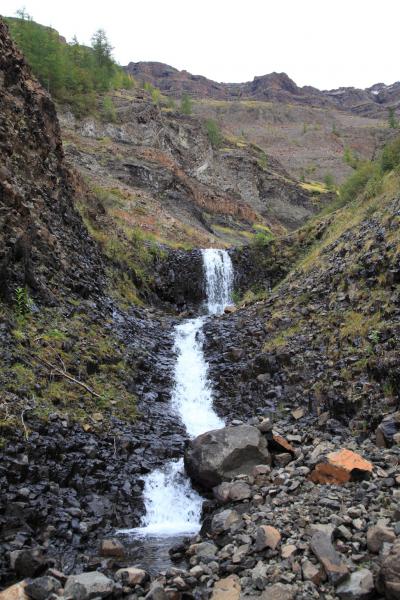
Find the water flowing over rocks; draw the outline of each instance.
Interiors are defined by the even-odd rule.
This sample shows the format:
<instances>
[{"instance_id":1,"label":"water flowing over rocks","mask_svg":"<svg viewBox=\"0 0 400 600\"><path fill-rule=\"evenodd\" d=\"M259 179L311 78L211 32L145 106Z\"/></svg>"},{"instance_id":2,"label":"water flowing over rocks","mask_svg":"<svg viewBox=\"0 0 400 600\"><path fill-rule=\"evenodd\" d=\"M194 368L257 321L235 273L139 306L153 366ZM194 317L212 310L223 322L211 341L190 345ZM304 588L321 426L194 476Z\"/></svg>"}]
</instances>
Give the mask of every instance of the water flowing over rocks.
<instances>
[{"instance_id":1,"label":"water flowing over rocks","mask_svg":"<svg viewBox=\"0 0 400 600\"><path fill-rule=\"evenodd\" d=\"M298 268L281 281L304 251L325 235L334 216L269 246L268 250L172 252L153 274L159 301L183 311L203 310L207 317L177 318L146 307L122 308L104 292L108 262L85 228L72 202L86 188L65 166L54 105L34 79L0 21L1 101L5 116L0 151L5 163L0 170L3 248L0 252L0 279L5 319L0 325L1 359L15 377L22 372L22 384L7 396L0 423L0 520L1 600L94 600L98 598L173 600L237 600L241 597L284 600L400 598L400 453L396 396L399 390L398 345L399 270L398 235L399 199L394 199L382 218L369 214L351 230L326 243L317 262L309 271ZM285 183L285 174L276 162L268 172L258 164L257 149L244 152L232 148L214 159L213 176L189 157L190 176L152 151L115 166L122 180L146 187L155 168L152 190L177 205L194 196L197 217L207 233L211 227L201 212L220 201L224 216L251 220L258 209L268 211L264 204L270 192L306 209L288 221L292 227L312 211L309 196L293 182ZM118 373L121 385L106 396L95 392L96 404L91 404L85 395L74 397L76 414L68 410L69 388L42 405L43 379L34 360L59 340L57 364L46 376L58 385L61 377L82 388L84 374ZM243 293L252 281L266 290L280 280L282 284L268 296L223 313L232 300L232 262L237 271L237 290ZM155 572L148 541L153 533L180 533L179 541L170 548L171 563ZM200 126L181 116L168 125L174 158L181 153L190 132ZM100 350L69 356L80 335L89 343L95 325L116 338ZM17 319L11 307L16 285L27 286L36 301L30 319ZM128 391L137 398L137 414L131 419L113 410L120 394ZM146 104L141 135L155 134L162 117L158 108ZM133 128L117 125L108 132L131 143L140 128L132 106ZM241 173L247 173L242 195L229 187L227 195L207 188L215 176L224 189L229 178L239 187ZM86 318L74 338L57 328L84 314ZM186 447L188 473L208 490L203 498L184 472L182 457L187 440L196 436ZM143 534L134 555L122 535L121 529ZM58 312L48 312L48 321L29 331L34 319L58 302ZM361 307L368 328L352 331ZM85 123L88 139L104 133L94 126ZM242 198L252 199L256 178L261 177L253 205L246 206ZM350 429L349 416L365 426ZM199 154L211 152L207 141ZM352 317L343 324L342 314Z\"/></svg>"}]
</instances>

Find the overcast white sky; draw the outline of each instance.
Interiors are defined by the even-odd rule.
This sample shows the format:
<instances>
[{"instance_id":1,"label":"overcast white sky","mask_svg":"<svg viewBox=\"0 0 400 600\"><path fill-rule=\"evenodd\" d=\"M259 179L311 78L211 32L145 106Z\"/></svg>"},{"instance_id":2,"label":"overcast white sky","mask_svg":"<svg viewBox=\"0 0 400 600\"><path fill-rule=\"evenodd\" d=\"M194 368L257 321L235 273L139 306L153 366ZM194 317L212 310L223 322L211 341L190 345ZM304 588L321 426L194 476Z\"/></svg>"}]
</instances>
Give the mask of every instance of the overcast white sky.
<instances>
[{"instance_id":1,"label":"overcast white sky","mask_svg":"<svg viewBox=\"0 0 400 600\"><path fill-rule=\"evenodd\" d=\"M76 34L80 42L88 43L93 32L100 27L105 29L114 48L114 56L123 66L131 61L156 60L218 81L239 82L252 80L254 76L276 71L285 72L300 85L311 85L323 89L345 86L366 87L378 82L391 83L400 79L399 43L400 21L400 0L110 0L0 0L0 13L11 17L21 5L40 23L53 26L69 40Z\"/></svg>"}]
</instances>

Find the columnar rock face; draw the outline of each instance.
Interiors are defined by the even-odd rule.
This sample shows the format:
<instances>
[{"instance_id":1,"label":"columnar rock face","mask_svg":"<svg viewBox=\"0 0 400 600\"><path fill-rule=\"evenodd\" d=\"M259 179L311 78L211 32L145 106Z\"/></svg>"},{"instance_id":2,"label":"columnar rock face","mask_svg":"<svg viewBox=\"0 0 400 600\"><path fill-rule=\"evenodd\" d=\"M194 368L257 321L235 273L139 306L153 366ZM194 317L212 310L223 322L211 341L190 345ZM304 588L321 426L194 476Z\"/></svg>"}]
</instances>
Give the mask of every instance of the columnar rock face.
<instances>
[{"instance_id":1,"label":"columnar rock face","mask_svg":"<svg viewBox=\"0 0 400 600\"><path fill-rule=\"evenodd\" d=\"M78 192L77 183L65 166L59 127L54 105L49 96L33 77L22 56L10 39L6 25L0 20L0 103L1 109L0 148L0 294L8 299L16 286L29 286L33 293L45 300L54 301L52 290L54 284L61 284L84 296L99 289L101 278L99 262L93 243L89 237L73 205L73 198Z\"/></svg>"},{"instance_id":2,"label":"columnar rock face","mask_svg":"<svg viewBox=\"0 0 400 600\"><path fill-rule=\"evenodd\" d=\"M228 427L204 433L190 442L185 453L185 466L188 473L193 480L205 487L210 488L239 474L243 473L247 474L251 473L254 467L259 464L270 464L271 460L266 439L255 426L241 425L236 427Z\"/></svg>"},{"instance_id":3,"label":"columnar rock face","mask_svg":"<svg viewBox=\"0 0 400 600\"><path fill-rule=\"evenodd\" d=\"M197 249L189 251L169 251L165 259L160 262L155 279L154 288L159 298L163 300L176 305L180 308L196 306L205 299L203 264L201 251Z\"/></svg>"}]
</instances>

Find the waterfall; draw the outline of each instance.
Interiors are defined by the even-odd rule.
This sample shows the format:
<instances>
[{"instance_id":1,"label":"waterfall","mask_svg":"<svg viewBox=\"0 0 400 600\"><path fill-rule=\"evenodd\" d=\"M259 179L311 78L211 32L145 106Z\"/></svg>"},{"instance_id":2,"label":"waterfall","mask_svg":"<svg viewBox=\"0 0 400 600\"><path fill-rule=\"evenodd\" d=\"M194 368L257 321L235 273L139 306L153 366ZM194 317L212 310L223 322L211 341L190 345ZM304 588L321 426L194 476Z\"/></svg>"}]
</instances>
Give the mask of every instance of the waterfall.
<instances>
[{"instance_id":1,"label":"waterfall","mask_svg":"<svg viewBox=\"0 0 400 600\"><path fill-rule=\"evenodd\" d=\"M205 275L206 294L207 298L207 309L209 314L222 314L225 307L232 303L232 290L233 272L231 260L228 253L222 250L207 249L202 250L203 262L203 267Z\"/></svg>"},{"instance_id":2,"label":"waterfall","mask_svg":"<svg viewBox=\"0 0 400 600\"><path fill-rule=\"evenodd\" d=\"M204 316L187 320L175 327L174 336L174 347L177 357L174 370L174 384L171 400L172 410L180 417L190 437L194 437L206 431L223 427L224 423L213 410L211 385L208 379L207 366L202 349L203 341L202 331ZM184 472L183 459L168 462L162 469L157 469L145 477L145 483L143 492L146 511L142 521L142 526L130 531L142 536L170 536L198 532L203 499L192 487L189 479ZM225 250L207 249L202 251L203 267L207 300L206 305L208 315L221 315L225 307L231 303L233 271L229 255Z\"/></svg>"}]
</instances>

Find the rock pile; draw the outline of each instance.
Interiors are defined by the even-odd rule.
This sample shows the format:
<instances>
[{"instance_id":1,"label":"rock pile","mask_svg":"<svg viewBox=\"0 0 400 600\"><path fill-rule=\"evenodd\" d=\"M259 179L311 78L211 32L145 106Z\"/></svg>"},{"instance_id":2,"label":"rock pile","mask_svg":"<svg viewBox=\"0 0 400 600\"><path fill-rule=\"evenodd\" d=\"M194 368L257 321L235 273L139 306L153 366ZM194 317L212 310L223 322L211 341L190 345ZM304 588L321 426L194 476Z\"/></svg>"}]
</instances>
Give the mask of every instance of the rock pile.
<instances>
[{"instance_id":1,"label":"rock pile","mask_svg":"<svg viewBox=\"0 0 400 600\"><path fill-rule=\"evenodd\" d=\"M131 564L122 565L122 558L115 555L104 563L96 563L100 570L66 578L53 568L46 571L39 558L24 556L20 576L30 577L40 575L24 589L29 596L38 600L54 597L55 579L66 597L83 598L126 596L133 599L143 597L160 600L174 600L182 598L211 598L215 600L235 600L241 597L287 600L385 598L392 600L400 599L400 447L379 448L370 440L359 441L349 436L344 428L340 434L328 435L319 429L316 420L313 425L310 418L295 416L275 423L272 431L263 418L226 428L238 431L238 442L243 428L254 427L264 437L291 448L288 460L282 461L280 452L271 452L264 463L256 465L246 473L237 473L228 481L224 481L213 488L213 499L205 502L202 533L170 550L173 560L187 560L187 568L172 568L152 579L143 569ZM349 466L349 457L363 473L362 479L319 483L311 475L323 457L329 457L336 467L344 469ZM6 595L1 600L7 600L12 596ZM113 546L109 541L103 548Z\"/></svg>"}]
</instances>

